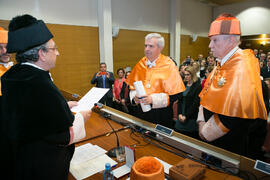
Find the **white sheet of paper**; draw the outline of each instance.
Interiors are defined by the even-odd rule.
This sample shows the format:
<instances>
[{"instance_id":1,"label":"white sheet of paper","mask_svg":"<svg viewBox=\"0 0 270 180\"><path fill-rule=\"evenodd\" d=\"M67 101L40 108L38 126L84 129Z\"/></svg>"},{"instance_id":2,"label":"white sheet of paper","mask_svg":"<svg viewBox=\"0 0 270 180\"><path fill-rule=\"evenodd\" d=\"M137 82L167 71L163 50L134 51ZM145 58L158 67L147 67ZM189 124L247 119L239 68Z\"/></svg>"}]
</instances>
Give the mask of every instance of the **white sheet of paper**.
<instances>
[{"instance_id":1,"label":"white sheet of paper","mask_svg":"<svg viewBox=\"0 0 270 180\"><path fill-rule=\"evenodd\" d=\"M113 171L114 178L115 176L117 179L129 173L130 173L131 169L131 167L130 167L125 164L125 165L122 166L114 170Z\"/></svg>"},{"instance_id":2,"label":"white sheet of paper","mask_svg":"<svg viewBox=\"0 0 270 180\"><path fill-rule=\"evenodd\" d=\"M163 161L156 157L153 158L157 159L164 167L164 172L167 174L169 174L169 170L172 166L173 165L166 163L168 162Z\"/></svg>"},{"instance_id":3,"label":"white sheet of paper","mask_svg":"<svg viewBox=\"0 0 270 180\"><path fill-rule=\"evenodd\" d=\"M71 163L75 165L82 163L89 160L93 159L106 153L107 151L100 147L96 145L92 145L91 143L86 143L86 144L76 147L75 150L74 154L72 158Z\"/></svg>"},{"instance_id":4,"label":"white sheet of paper","mask_svg":"<svg viewBox=\"0 0 270 180\"><path fill-rule=\"evenodd\" d=\"M86 93L78 102L78 106L73 107L71 110L73 112L77 113L81 111L90 110L91 110L95 103L97 103L109 90L109 88L100 88L94 87Z\"/></svg>"},{"instance_id":5,"label":"white sheet of paper","mask_svg":"<svg viewBox=\"0 0 270 180\"><path fill-rule=\"evenodd\" d=\"M71 163L70 166L70 171L73 176L77 179L83 179L93 175L105 169L105 164L108 163L110 163L112 167L118 163L112 159L105 154L84 162L76 165Z\"/></svg>"},{"instance_id":6,"label":"white sheet of paper","mask_svg":"<svg viewBox=\"0 0 270 180\"><path fill-rule=\"evenodd\" d=\"M122 166L117 168L118 169L113 170L113 173L114 175L117 179L129 173L130 173L132 165L134 164L135 159L134 159L135 157L134 150L126 146L125 147L125 152L126 160L126 164Z\"/></svg>"},{"instance_id":7,"label":"white sheet of paper","mask_svg":"<svg viewBox=\"0 0 270 180\"><path fill-rule=\"evenodd\" d=\"M142 81L137 81L133 83L136 91L137 96L139 97L147 95L144 88ZM151 110L151 106L148 104L140 103L140 104L142 108L143 112L146 112Z\"/></svg>"}]
</instances>

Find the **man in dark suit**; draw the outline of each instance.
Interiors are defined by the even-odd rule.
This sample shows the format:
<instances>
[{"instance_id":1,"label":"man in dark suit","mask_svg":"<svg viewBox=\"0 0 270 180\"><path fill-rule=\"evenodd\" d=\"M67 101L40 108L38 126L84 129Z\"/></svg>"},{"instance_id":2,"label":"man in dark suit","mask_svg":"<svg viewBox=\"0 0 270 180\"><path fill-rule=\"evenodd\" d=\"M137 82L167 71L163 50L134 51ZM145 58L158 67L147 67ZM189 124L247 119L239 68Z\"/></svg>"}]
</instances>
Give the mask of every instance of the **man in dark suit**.
<instances>
[{"instance_id":1,"label":"man in dark suit","mask_svg":"<svg viewBox=\"0 0 270 180\"><path fill-rule=\"evenodd\" d=\"M96 84L96 87L103 88L108 88L110 89L103 97L99 102L103 104L107 103L106 104L106 105L112 107L113 105L113 99L112 86L114 82L114 76L112 72L106 71L106 63L100 63L100 71L94 74L94 75L91 81L91 84Z\"/></svg>"},{"instance_id":2,"label":"man in dark suit","mask_svg":"<svg viewBox=\"0 0 270 180\"><path fill-rule=\"evenodd\" d=\"M266 78L270 78L270 58L268 58L267 61L267 65L262 68L261 71L261 76L265 79Z\"/></svg>"}]
</instances>

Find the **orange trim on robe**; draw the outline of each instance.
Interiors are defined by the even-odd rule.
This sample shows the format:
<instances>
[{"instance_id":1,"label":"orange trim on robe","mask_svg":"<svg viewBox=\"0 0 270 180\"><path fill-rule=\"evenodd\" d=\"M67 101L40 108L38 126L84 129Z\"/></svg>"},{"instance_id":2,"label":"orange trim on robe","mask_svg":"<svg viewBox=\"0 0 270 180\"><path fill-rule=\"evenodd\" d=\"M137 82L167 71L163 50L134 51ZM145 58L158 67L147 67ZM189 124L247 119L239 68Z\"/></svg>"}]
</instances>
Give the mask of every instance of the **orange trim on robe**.
<instances>
[{"instance_id":1,"label":"orange trim on robe","mask_svg":"<svg viewBox=\"0 0 270 180\"><path fill-rule=\"evenodd\" d=\"M175 66L174 62L167 56L160 54L159 58L156 61L156 66L151 68L148 68L146 64L148 58L144 57L136 64L136 65L132 70L126 81L130 87L131 91L135 89L133 83L137 81L142 81L144 87L147 94L148 95L155 93L165 93L169 95L174 95L179 93L185 91L185 86L180 76L177 66Z\"/></svg>"},{"instance_id":2,"label":"orange trim on robe","mask_svg":"<svg viewBox=\"0 0 270 180\"><path fill-rule=\"evenodd\" d=\"M217 66L211 73L206 80L204 89L200 92L201 104L202 106L212 112L226 116L243 118L252 119L260 118L261 119L267 119L267 114L263 98L262 90L262 86L260 76L260 72L258 60L254 55L253 50L244 50L238 51L226 62L221 67Z\"/></svg>"},{"instance_id":3,"label":"orange trim on robe","mask_svg":"<svg viewBox=\"0 0 270 180\"><path fill-rule=\"evenodd\" d=\"M5 72L11 68L11 66L10 66L7 68L5 68L5 66L1 64L0 65L0 79L1 77ZM0 83L0 96L2 96L1 87L1 80Z\"/></svg>"},{"instance_id":4,"label":"orange trim on robe","mask_svg":"<svg viewBox=\"0 0 270 180\"><path fill-rule=\"evenodd\" d=\"M214 120L217 125L220 129L221 130L225 133L227 133L231 130L227 128L222 124L222 123L219 118L217 114L214 114Z\"/></svg>"}]
</instances>

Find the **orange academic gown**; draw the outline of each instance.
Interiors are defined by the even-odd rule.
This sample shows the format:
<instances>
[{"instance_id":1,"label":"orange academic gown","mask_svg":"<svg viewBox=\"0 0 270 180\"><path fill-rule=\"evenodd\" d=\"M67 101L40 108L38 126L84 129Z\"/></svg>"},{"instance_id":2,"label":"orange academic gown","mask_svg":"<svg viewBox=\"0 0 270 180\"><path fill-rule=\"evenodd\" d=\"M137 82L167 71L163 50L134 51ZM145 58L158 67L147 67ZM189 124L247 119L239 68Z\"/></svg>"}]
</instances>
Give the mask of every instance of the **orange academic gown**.
<instances>
[{"instance_id":1,"label":"orange academic gown","mask_svg":"<svg viewBox=\"0 0 270 180\"><path fill-rule=\"evenodd\" d=\"M164 108L153 109L148 112L143 113L141 110L137 114L139 118L155 123L161 124L170 127L172 126L172 111L171 104L176 100L178 95L186 89L179 74L178 68L171 59L167 56L161 54L156 61L156 66L150 68L146 65L147 59L146 57L143 57L136 65L132 70L132 71L128 77L127 82L131 90L135 90L133 83L137 81L142 81L147 95L150 95L154 93L163 93L167 94L167 98L169 106Z\"/></svg>"},{"instance_id":2,"label":"orange academic gown","mask_svg":"<svg viewBox=\"0 0 270 180\"><path fill-rule=\"evenodd\" d=\"M11 66L8 66L7 69L4 65L0 64L0 76L1 78L3 74L9 69L10 69ZM2 96L1 89L1 80L0 83L0 96Z\"/></svg>"},{"instance_id":3,"label":"orange academic gown","mask_svg":"<svg viewBox=\"0 0 270 180\"><path fill-rule=\"evenodd\" d=\"M251 50L239 50L230 59L221 66L216 67L207 78L204 89L200 92L201 104L204 108L204 114L206 121L214 114L218 115L220 122L228 129L228 133L220 138L211 143L215 145L242 155L249 155L253 153L250 148L251 142L247 142L247 137L257 130L251 127L256 127L258 123L261 124L265 124L267 118L267 114L263 98L261 81L260 78L260 71L258 61ZM262 128L261 131L265 131L264 126L259 126ZM257 144L258 148L261 146Z\"/></svg>"}]
</instances>

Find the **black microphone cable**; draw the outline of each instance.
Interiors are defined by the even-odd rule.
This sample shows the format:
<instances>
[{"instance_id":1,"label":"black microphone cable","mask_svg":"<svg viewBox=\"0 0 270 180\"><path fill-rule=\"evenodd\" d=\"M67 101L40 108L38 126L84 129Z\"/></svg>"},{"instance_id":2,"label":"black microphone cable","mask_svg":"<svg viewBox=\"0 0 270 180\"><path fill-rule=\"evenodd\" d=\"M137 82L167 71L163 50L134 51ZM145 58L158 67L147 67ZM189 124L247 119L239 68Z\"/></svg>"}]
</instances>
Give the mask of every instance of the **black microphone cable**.
<instances>
[{"instance_id":1,"label":"black microphone cable","mask_svg":"<svg viewBox=\"0 0 270 180\"><path fill-rule=\"evenodd\" d=\"M116 131L115 130L112 126L110 122L109 121L110 117L111 119L111 114L107 113L104 113L103 116L105 119L107 123L110 127L111 128L113 133L115 134L117 143L117 146L113 148L108 151L108 156L111 157L116 157L116 150L124 147L120 147L119 142L119 138ZM99 103L95 103L94 106L99 109L101 109L103 106L103 104Z\"/></svg>"}]
</instances>

